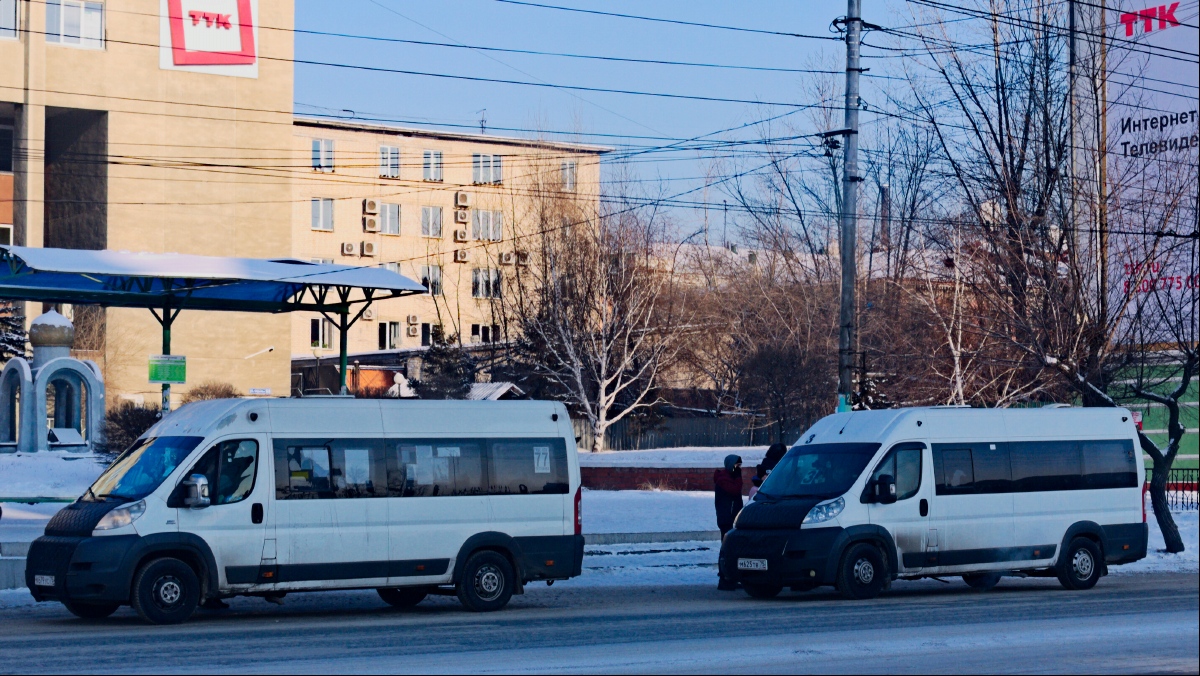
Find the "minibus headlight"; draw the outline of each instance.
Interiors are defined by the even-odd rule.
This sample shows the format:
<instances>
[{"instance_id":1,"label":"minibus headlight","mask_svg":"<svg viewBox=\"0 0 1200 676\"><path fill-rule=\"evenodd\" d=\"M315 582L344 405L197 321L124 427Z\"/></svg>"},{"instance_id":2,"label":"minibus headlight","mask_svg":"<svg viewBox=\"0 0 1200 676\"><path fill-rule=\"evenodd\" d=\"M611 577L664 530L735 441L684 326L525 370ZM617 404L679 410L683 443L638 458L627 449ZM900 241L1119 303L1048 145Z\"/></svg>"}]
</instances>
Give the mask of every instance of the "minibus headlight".
<instances>
[{"instance_id":1,"label":"minibus headlight","mask_svg":"<svg viewBox=\"0 0 1200 676\"><path fill-rule=\"evenodd\" d=\"M111 511L103 517L95 527L94 530L108 530L118 528L132 524L135 521L145 512L145 501L142 500L137 502L125 505L117 508Z\"/></svg>"},{"instance_id":2,"label":"minibus headlight","mask_svg":"<svg viewBox=\"0 0 1200 676\"><path fill-rule=\"evenodd\" d=\"M845 506L844 498L840 497L835 499L820 503L813 507L805 517L802 522L804 524L810 524L826 522L835 518L842 512Z\"/></svg>"}]
</instances>

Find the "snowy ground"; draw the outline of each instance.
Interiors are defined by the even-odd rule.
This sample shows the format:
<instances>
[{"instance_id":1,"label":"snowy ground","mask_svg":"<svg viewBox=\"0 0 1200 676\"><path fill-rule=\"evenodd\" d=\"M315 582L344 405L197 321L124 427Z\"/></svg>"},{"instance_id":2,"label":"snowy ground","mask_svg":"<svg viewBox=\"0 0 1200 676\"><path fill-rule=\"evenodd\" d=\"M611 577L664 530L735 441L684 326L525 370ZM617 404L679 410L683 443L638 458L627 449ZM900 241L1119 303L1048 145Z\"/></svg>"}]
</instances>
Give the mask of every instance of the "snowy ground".
<instances>
[{"instance_id":1,"label":"snowy ground","mask_svg":"<svg viewBox=\"0 0 1200 676\"><path fill-rule=\"evenodd\" d=\"M60 452L24 453L0 454L0 498L64 498L73 500L84 492L105 468L95 456L72 454Z\"/></svg>"},{"instance_id":2,"label":"snowy ground","mask_svg":"<svg viewBox=\"0 0 1200 676\"><path fill-rule=\"evenodd\" d=\"M750 468L759 463L765 455L767 446L758 447L691 447L633 451L579 452L579 458L581 467L650 467L673 468L706 468L715 469L723 466L724 457L731 454L738 455L742 458L744 466Z\"/></svg>"},{"instance_id":3,"label":"snowy ground","mask_svg":"<svg viewBox=\"0 0 1200 676\"><path fill-rule=\"evenodd\" d=\"M621 533L707 531L716 529L713 495L711 491L608 491L584 489L582 499L583 533Z\"/></svg>"}]
</instances>

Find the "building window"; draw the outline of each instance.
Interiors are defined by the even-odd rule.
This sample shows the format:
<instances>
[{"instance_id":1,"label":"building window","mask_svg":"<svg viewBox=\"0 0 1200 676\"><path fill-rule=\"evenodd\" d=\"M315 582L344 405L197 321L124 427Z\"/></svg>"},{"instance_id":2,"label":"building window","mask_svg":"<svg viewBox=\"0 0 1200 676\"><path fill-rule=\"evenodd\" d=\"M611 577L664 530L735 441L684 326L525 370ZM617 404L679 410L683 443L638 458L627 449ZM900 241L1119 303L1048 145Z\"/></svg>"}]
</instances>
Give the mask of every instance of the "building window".
<instances>
[{"instance_id":1,"label":"building window","mask_svg":"<svg viewBox=\"0 0 1200 676\"><path fill-rule=\"evenodd\" d=\"M13 171L14 130L12 126L0 126L0 172L8 173Z\"/></svg>"},{"instance_id":2,"label":"building window","mask_svg":"<svg viewBox=\"0 0 1200 676\"><path fill-rule=\"evenodd\" d=\"M379 266L391 272L397 274L401 274L400 269L400 264L396 262L386 262L388 263L383 263Z\"/></svg>"},{"instance_id":3,"label":"building window","mask_svg":"<svg viewBox=\"0 0 1200 676\"><path fill-rule=\"evenodd\" d=\"M442 276L442 270L441 266L435 265L422 265L419 270L422 285L427 289L431 295L439 296L443 295Z\"/></svg>"},{"instance_id":4,"label":"building window","mask_svg":"<svg viewBox=\"0 0 1200 676\"><path fill-rule=\"evenodd\" d=\"M502 241L503 232L503 212L495 211L473 210L472 215L472 239L479 240Z\"/></svg>"},{"instance_id":5,"label":"building window","mask_svg":"<svg viewBox=\"0 0 1200 676\"><path fill-rule=\"evenodd\" d=\"M8 246L13 244L12 237L12 232L13 226L10 224L0 225L0 245Z\"/></svg>"},{"instance_id":6,"label":"building window","mask_svg":"<svg viewBox=\"0 0 1200 676\"><path fill-rule=\"evenodd\" d=\"M322 349L331 349L333 342L333 324L328 319L320 318L314 318L310 320L310 333L311 347Z\"/></svg>"},{"instance_id":7,"label":"building window","mask_svg":"<svg viewBox=\"0 0 1200 676\"><path fill-rule=\"evenodd\" d=\"M485 343L500 342L500 329L499 325L490 325L471 324L471 342L476 343Z\"/></svg>"},{"instance_id":8,"label":"building window","mask_svg":"<svg viewBox=\"0 0 1200 676\"><path fill-rule=\"evenodd\" d=\"M400 235L400 205L396 204L382 203L380 211L380 230L382 234Z\"/></svg>"},{"instance_id":9,"label":"building window","mask_svg":"<svg viewBox=\"0 0 1200 676\"><path fill-rule=\"evenodd\" d=\"M334 144L332 139L312 139L312 167L315 171L326 172L332 172L334 169Z\"/></svg>"},{"instance_id":10,"label":"building window","mask_svg":"<svg viewBox=\"0 0 1200 676\"><path fill-rule=\"evenodd\" d=\"M334 260L330 258L329 259L323 258L314 258L309 261L315 264L321 264L330 265L334 264Z\"/></svg>"},{"instance_id":11,"label":"building window","mask_svg":"<svg viewBox=\"0 0 1200 676\"><path fill-rule=\"evenodd\" d=\"M86 2L79 0L46 0L46 34L45 38L47 42L71 45L101 50L104 46L104 4L99 2Z\"/></svg>"},{"instance_id":12,"label":"building window","mask_svg":"<svg viewBox=\"0 0 1200 676\"><path fill-rule=\"evenodd\" d=\"M379 350L389 350L396 349L400 346L401 326L400 322L392 321L379 322L378 330L379 346Z\"/></svg>"},{"instance_id":13,"label":"building window","mask_svg":"<svg viewBox=\"0 0 1200 676\"><path fill-rule=\"evenodd\" d=\"M564 191L574 192L576 190L577 178L577 163L574 161L563 161L560 168L561 174L562 187Z\"/></svg>"},{"instance_id":14,"label":"building window","mask_svg":"<svg viewBox=\"0 0 1200 676\"><path fill-rule=\"evenodd\" d=\"M17 13L17 0L0 0L0 38L17 38L17 33L18 22Z\"/></svg>"},{"instance_id":15,"label":"building window","mask_svg":"<svg viewBox=\"0 0 1200 676\"><path fill-rule=\"evenodd\" d=\"M501 278L499 269L481 269L477 268L472 271L472 297L481 299L500 298L500 293Z\"/></svg>"},{"instance_id":16,"label":"building window","mask_svg":"<svg viewBox=\"0 0 1200 676\"><path fill-rule=\"evenodd\" d=\"M439 182L443 180L443 155L441 151L425 150L423 153L423 179L426 181L437 181Z\"/></svg>"},{"instance_id":17,"label":"building window","mask_svg":"<svg viewBox=\"0 0 1200 676\"><path fill-rule=\"evenodd\" d=\"M432 325L429 323L421 323L421 346L427 347L431 345L432 339Z\"/></svg>"},{"instance_id":18,"label":"building window","mask_svg":"<svg viewBox=\"0 0 1200 676\"><path fill-rule=\"evenodd\" d=\"M400 150L398 147L386 146L380 146L380 177L396 179L400 177Z\"/></svg>"},{"instance_id":19,"label":"building window","mask_svg":"<svg viewBox=\"0 0 1200 676\"><path fill-rule=\"evenodd\" d=\"M422 208L421 225L421 235L427 237L442 238L442 224L443 212L442 207L427 206Z\"/></svg>"},{"instance_id":20,"label":"building window","mask_svg":"<svg viewBox=\"0 0 1200 676\"><path fill-rule=\"evenodd\" d=\"M334 200L330 198L313 198L311 201L311 208L312 220L311 229L317 231L333 231L333 206Z\"/></svg>"},{"instance_id":21,"label":"building window","mask_svg":"<svg viewBox=\"0 0 1200 676\"><path fill-rule=\"evenodd\" d=\"M501 155L481 154L472 154L472 181L476 184L501 184L503 177L503 161Z\"/></svg>"}]
</instances>

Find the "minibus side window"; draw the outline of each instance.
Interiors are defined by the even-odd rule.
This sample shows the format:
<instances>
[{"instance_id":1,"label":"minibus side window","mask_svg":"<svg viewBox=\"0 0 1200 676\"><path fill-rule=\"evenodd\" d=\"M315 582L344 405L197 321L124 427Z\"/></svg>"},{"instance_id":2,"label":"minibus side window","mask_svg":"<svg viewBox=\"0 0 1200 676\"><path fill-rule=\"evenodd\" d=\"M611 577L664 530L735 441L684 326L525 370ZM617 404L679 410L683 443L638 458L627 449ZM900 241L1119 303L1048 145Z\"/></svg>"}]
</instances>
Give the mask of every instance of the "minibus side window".
<instances>
[{"instance_id":1,"label":"minibus side window","mask_svg":"<svg viewBox=\"0 0 1200 676\"><path fill-rule=\"evenodd\" d=\"M944 490L938 492L949 495L973 492L974 474L971 448L963 449L948 449L941 451L941 467L940 483Z\"/></svg>"},{"instance_id":2,"label":"minibus side window","mask_svg":"<svg viewBox=\"0 0 1200 676\"><path fill-rule=\"evenodd\" d=\"M318 441L309 442L304 440L276 440L275 445L277 499L310 499L335 497L331 482L331 451L329 446Z\"/></svg>"},{"instance_id":3,"label":"minibus side window","mask_svg":"<svg viewBox=\"0 0 1200 676\"><path fill-rule=\"evenodd\" d=\"M221 442L208 450L184 476L185 479L194 474L202 474L209 480L212 505L232 504L246 499L253 491L257 466L258 444L253 440L230 440ZM182 495L181 491L177 500L173 498L172 503L181 502Z\"/></svg>"},{"instance_id":4,"label":"minibus side window","mask_svg":"<svg viewBox=\"0 0 1200 676\"><path fill-rule=\"evenodd\" d=\"M1074 441L1011 442L1012 474L1014 490L1020 492L1075 490L1083 488L1081 460L1079 453L1079 443Z\"/></svg>"},{"instance_id":5,"label":"minibus side window","mask_svg":"<svg viewBox=\"0 0 1200 676\"><path fill-rule=\"evenodd\" d=\"M562 439L506 439L490 441L489 446L489 492L493 495L542 494L566 494L569 490L569 485L565 445Z\"/></svg>"},{"instance_id":6,"label":"minibus side window","mask_svg":"<svg viewBox=\"0 0 1200 676\"><path fill-rule=\"evenodd\" d=\"M1131 440L1112 440L1110 441L1081 441L1085 471L1084 484L1085 489L1107 489L1137 487L1139 484L1134 446Z\"/></svg>"},{"instance_id":7,"label":"minibus side window","mask_svg":"<svg viewBox=\"0 0 1200 676\"><path fill-rule=\"evenodd\" d=\"M888 474L895 479L897 491L897 500L904 500L912 497L919 491L921 480L922 466L923 444L917 443L905 443L893 447L872 473L871 480L867 487L868 492L881 475Z\"/></svg>"},{"instance_id":8,"label":"minibus side window","mask_svg":"<svg viewBox=\"0 0 1200 676\"><path fill-rule=\"evenodd\" d=\"M331 478L335 497L344 499L380 497L387 497L387 479L386 464L382 447L378 440L368 439L339 439L331 442Z\"/></svg>"},{"instance_id":9,"label":"minibus side window","mask_svg":"<svg viewBox=\"0 0 1200 676\"><path fill-rule=\"evenodd\" d=\"M476 440L388 440L386 463L387 491L390 497L437 497L486 495L486 486L483 442Z\"/></svg>"},{"instance_id":10,"label":"minibus side window","mask_svg":"<svg viewBox=\"0 0 1200 676\"><path fill-rule=\"evenodd\" d=\"M937 495L990 494L1012 492L1009 451L1006 443L981 442L969 444L933 444L933 453Z\"/></svg>"}]
</instances>

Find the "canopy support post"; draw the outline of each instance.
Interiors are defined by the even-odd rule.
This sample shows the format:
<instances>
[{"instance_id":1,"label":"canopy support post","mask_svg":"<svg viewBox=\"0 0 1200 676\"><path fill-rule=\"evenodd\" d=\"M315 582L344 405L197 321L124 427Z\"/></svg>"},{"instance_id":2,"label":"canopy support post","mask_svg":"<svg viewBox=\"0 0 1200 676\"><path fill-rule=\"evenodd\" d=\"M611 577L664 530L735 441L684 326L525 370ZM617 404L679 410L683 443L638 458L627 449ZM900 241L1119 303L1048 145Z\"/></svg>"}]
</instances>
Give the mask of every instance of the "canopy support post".
<instances>
[{"instance_id":1,"label":"canopy support post","mask_svg":"<svg viewBox=\"0 0 1200 676\"><path fill-rule=\"evenodd\" d=\"M162 355L166 356L171 354L171 327L182 308L177 308L173 313L169 305L163 308L161 316L151 307L151 313L160 324L162 328ZM170 395L171 391L170 384L164 382L161 386L161 414L165 416L171 409Z\"/></svg>"},{"instance_id":2,"label":"canopy support post","mask_svg":"<svg viewBox=\"0 0 1200 676\"><path fill-rule=\"evenodd\" d=\"M348 331L352 322L349 319L347 310L341 310L338 315L339 341L339 375L340 387L339 394L344 395L348 395L347 382L348 354Z\"/></svg>"}]
</instances>

